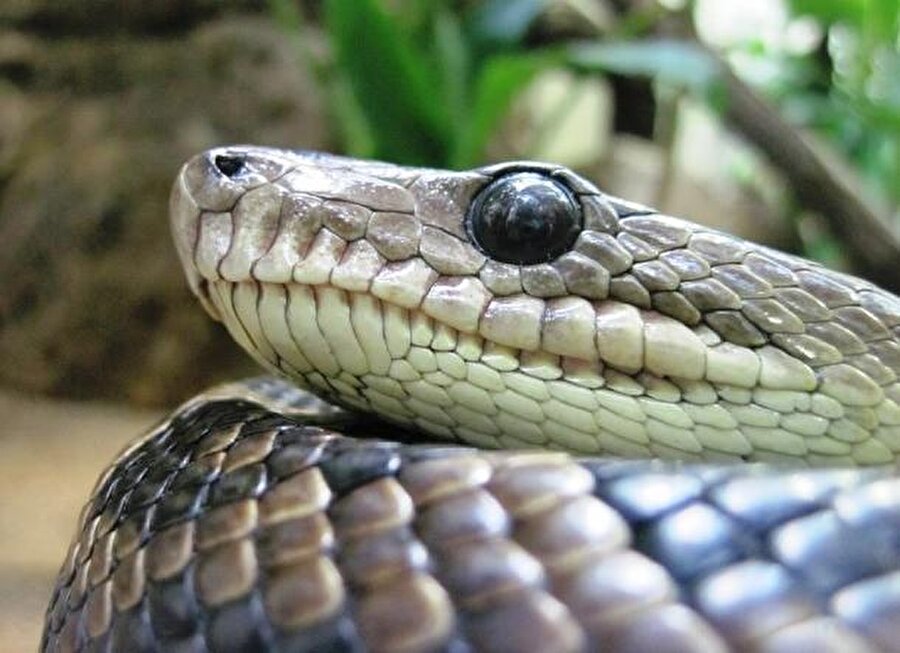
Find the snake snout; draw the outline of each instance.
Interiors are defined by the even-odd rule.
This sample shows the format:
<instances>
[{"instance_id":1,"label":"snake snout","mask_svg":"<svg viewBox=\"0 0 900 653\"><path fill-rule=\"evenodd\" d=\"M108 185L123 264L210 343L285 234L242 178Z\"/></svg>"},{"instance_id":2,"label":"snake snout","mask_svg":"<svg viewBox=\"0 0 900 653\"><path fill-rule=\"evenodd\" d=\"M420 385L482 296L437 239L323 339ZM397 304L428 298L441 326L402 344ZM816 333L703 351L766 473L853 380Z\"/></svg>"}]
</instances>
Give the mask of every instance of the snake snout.
<instances>
[{"instance_id":1,"label":"snake snout","mask_svg":"<svg viewBox=\"0 0 900 653\"><path fill-rule=\"evenodd\" d=\"M212 317L221 321L221 314L210 297L211 283L249 281L252 277L251 267L271 244L278 220L283 192L277 185L278 180L291 171L296 162L286 152L268 148L244 146L229 146L215 148L194 156L182 168L174 184L170 200L170 219L174 240L190 287Z\"/></svg>"}]
</instances>

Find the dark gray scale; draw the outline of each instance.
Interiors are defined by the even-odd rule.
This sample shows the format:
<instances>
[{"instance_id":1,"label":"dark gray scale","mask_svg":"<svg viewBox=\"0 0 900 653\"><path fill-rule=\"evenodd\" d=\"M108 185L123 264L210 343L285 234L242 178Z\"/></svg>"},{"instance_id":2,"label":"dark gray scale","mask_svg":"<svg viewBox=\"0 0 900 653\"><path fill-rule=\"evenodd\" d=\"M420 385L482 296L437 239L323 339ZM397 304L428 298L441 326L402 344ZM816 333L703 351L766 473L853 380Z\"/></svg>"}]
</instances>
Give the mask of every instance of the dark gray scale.
<instances>
[{"instance_id":1,"label":"dark gray scale","mask_svg":"<svg viewBox=\"0 0 900 653\"><path fill-rule=\"evenodd\" d=\"M844 523L833 511L824 510L780 526L771 533L771 550L774 558L802 579L807 586L822 594L830 594L854 582L896 569L897 546L896 533L897 524L868 525Z\"/></svg>"},{"instance_id":2,"label":"dark gray scale","mask_svg":"<svg viewBox=\"0 0 900 653\"><path fill-rule=\"evenodd\" d=\"M321 651L340 651L348 653L364 653L367 649L351 617L344 614L321 623L303 628L277 630L274 637L275 641L274 651L289 651L293 653L317 653Z\"/></svg>"},{"instance_id":3,"label":"dark gray scale","mask_svg":"<svg viewBox=\"0 0 900 653\"><path fill-rule=\"evenodd\" d=\"M314 445L310 446L288 442L281 442L282 446L275 449L267 458L266 465L269 473L274 479L279 480L286 478L315 464L321 459L322 445ZM302 430L291 432L293 436L302 435Z\"/></svg>"},{"instance_id":4,"label":"dark gray scale","mask_svg":"<svg viewBox=\"0 0 900 653\"><path fill-rule=\"evenodd\" d=\"M683 281L688 281L706 278L711 273L711 269L708 263L702 257L688 249L684 248L665 251L660 254L660 259L676 272Z\"/></svg>"},{"instance_id":5,"label":"dark gray scale","mask_svg":"<svg viewBox=\"0 0 900 653\"><path fill-rule=\"evenodd\" d=\"M591 231L583 231L579 236L574 245L574 250L583 254L589 258L598 262L613 276L623 273L630 269L634 260L630 253L610 234Z\"/></svg>"},{"instance_id":6,"label":"dark gray scale","mask_svg":"<svg viewBox=\"0 0 900 653\"><path fill-rule=\"evenodd\" d=\"M673 270L661 260L656 259L651 261L636 263L632 268L631 272L638 281L650 292L665 291L673 291L677 289L681 280L677 273Z\"/></svg>"},{"instance_id":7,"label":"dark gray scale","mask_svg":"<svg viewBox=\"0 0 900 653\"><path fill-rule=\"evenodd\" d=\"M148 608L153 629L165 647L173 647L181 640L193 639L198 633L201 622L202 609L198 601L194 587L193 567L188 567L181 573L163 582L152 584L147 593Z\"/></svg>"},{"instance_id":8,"label":"dark gray scale","mask_svg":"<svg viewBox=\"0 0 900 653\"><path fill-rule=\"evenodd\" d=\"M177 471L163 466L157 468L153 466L143 477L139 483L135 485L122 509L125 514L130 514L138 509L155 503L162 495L170 478Z\"/></svg>"},{"instance_id":9,"label":"dark gray scale","mask_svg":"<svg viewBox=\"0 0 900 653\"><path fill-rule=\"evenodd\" d=\"M334 454L321 460L320 468L329 486L338 496L342 496L371 481L389 475L394 475L400 468L401 458L396 446L386 443L373 443L357 447L348 447L343 450L338 449Z\"/></svg>"},{"instance_id":10,"label":"dark gray scale","mask_svg":"<svg viewBox=\"0 0 900 653\"><path fill-rule=\"evenodd\" d=\"M876 645L887 651L895 650L897 646L897 615L900 610L900 576L896 571L891 574L877 577L857 583L837 593L832 604L835 615L866 636Z\"/></svg>"},{"instance_id":11,"label":"dark gray scale","mask_svg":"<svg viewBox=\"0 0 900 653\"><path fill-rule=\"evenodd\" d=\"M771 257L759 252L750 252L743 260L744 265L757 276L775 287L793 287L797 285L798 279L795 273L788 267L778 262Z\"/></svg>"},{"instance_id":12,"label":"dark gray scale","mask_svg":"<svg viewBox=\"0 0 900 653\"><path fill-rule=\"evenodd\" d=\"M759 551L759 543L744 532L736 521L730 518L724 513L704 502L693 502L639 529L636 544L637 548L665 566L676 579L683 583L692 583L706 575L737 561L756 555Z\"/></svg>"},{"instance_id":13,"label":"dark gray scale","mask_svg":"<svg viewBox=\"0 0 900 653\"><path fill-rule=\"evenodd\" d=\"M196 460L190 462L175 475L169 487L171 491L176 491L186 488L191 488L208 485L217 478L220 473L220 461L215 458L210 456Z\"/></svg>"},{"instance_id":14,"label":"dark gray scale","mask_svg":"<svg viewBox=\"0 0 900 653\"><path fill-rule=\"evenodd\" d=\"M207 503L210 507L215 507L245 499L254 498L260 496L267 486L267 477L265 465L258 463L223 473L212 486Z\"/></svg>"},{"instance_id":15,"label":"dark gray scale","mask_svg":"<svg viewBox=\"0 0 900 653\"><path fill-rule=\"evenodd\" d=\"M196 518L200 513L201 508L206 498L206 490L207 486L203 484L190 486L171 490L158 502L152 516L150 527L154 530L162 530L170 526ZM214 501L209 504L215 505Z\"/></svg>"},{"instance_id":16,"label":"dark gray scale","mask_svg":"<svg viewBox=\"0 0 900 653\"><path fill-rule=\"evenodd\" d=\"M258 651L273 650L274 634L268 622L261 600L255 592L212 611L205 624L204 633L207 647L211 653L233 653L245 651Z\"/></svg>"},{"instance_id":17,"label":"dark gray scale","mask_svg":"<svg viewBox=\"0 0 900 653\"><path fill-rule=\"evenodd\" d=\"M741 297L718 280L713 278L701 278L703 279L685 281L680 284L679 290L699 311L706 312L720 310L740 310L742 306Z\"/></svg>"},{"instance_id":18,"label":"dark gray scale","mask_svg":"<svg viewBox=\"0 0 900 653\"><path fill-rule=\"evenodd\" d=\"M668 315L678 320L687 325L692 326L699 324L702 319L702 314L681 292L655 292L651 298L651 304L653 308L661 313Z\"/></svg>"},{"instance_id":19,"label":"dark gray scale","mask_svg":"<svg viewBox=\"0 0 900 653\"><path fill-rule=\"evenodd\" d=\"M760 347L769 341L766 335L746 318L741 312L737 311L724 310L711 312L704 315L704 321L726 341L736 344L751 347Z\"/></svg>"},{"instance_id":20,"label":"dark gray scale","mask_svg":"<svg viewBox=\"0 0 900 653\"><path fill-rule=\"evenodd\" d=\"M631 473L604 483L599 482L594 494L615 508L631 522L644 522L658 519L663 515L699 498L704 489L704 485L700 479L690 473L672 474L656 473Z\"/></svg>"},{"instance_id":21,"label":"dark gray scale","mask_svg":"<svg viewBox=\"0 0 900 653\"><path fill-rule=\"evenodd\" d=\"M641 308L650 308L652 305L651 297L649 292L636 277L630 274L623 274L610 280L610 296L623 302L628 303Z\"/></svg>"},{"instance_id":22,"label":"dark gray scale","mask_svg":"<svg viewBox=\"0 0 900 653\"><path fill-rule=\"evenodd\" d=\"M659 253L685 247L690 239L692 233L688 227L673 219L666 216L651 215L653 216L638 216L622 218L621 223L622 230L640 239Z\"/></svg>"},{"instance_id":23,"label":"dark gray scale","mask_svg":"<svg viewBox=\"0 0 900 653\"><path fill-rule=\"evenodd\" d=\"M112 651L133 651L137 653L157 651L156 636L151 626L150 616L147 604L143 603L123 613L117 614L110 633L110 647Z\"/></svg>"},{"instance_id":24,"label":"dark gray scale","mask_svg":"<svg viewBox=\"0 0 900 653\"><path fill-rule=\"evenodd\" d=\"M808 474L803 481L785 484L779 476L770 474L750 475L717 485L710 490L709 497L714 504L741 522L744 527L762 534L787 521L810 514L827 506L831 498L845 485L845 474L823 471L816 474Z\"/></svg>"},{"instance_id":25,"label":"dark gray scale","mask_svg":"<svg viewBox=\"0 0 900 653\"><path fill-rule=\"evenodd\" d=\"M761 635L817 614L820 608L816 600L791 573L774 563L755 560L731 566L717 573L711 574L697 585L693 593L694 602L705 616L731 641L737 643L749 643Z\"/></svg>"}]
</instances>

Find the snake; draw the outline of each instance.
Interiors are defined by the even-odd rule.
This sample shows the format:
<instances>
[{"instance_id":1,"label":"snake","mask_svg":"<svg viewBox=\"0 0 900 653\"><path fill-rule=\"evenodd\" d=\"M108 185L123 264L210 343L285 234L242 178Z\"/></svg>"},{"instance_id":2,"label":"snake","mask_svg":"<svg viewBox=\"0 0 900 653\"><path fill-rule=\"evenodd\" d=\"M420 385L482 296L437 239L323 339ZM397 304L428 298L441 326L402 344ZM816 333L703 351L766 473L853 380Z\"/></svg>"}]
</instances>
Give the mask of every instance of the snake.
<instances>
[{"instance_id":1,"label":"snake","mask_svg":"<svg viewBox=\"0 0 900 653\"><path fill-rule=\"evenodd\" d=\"M47 608L41 651L699 651L900 651L900 299L859 278L612 196L561 165L516 160L462 172L403 166L320 153L235 145L200 153L182 166L171 193L170 216L175 245L189 285L204 307L270 375L219 386L190 400L126 448L100 477L83 511Z\"/></svg>"}]
</instances>

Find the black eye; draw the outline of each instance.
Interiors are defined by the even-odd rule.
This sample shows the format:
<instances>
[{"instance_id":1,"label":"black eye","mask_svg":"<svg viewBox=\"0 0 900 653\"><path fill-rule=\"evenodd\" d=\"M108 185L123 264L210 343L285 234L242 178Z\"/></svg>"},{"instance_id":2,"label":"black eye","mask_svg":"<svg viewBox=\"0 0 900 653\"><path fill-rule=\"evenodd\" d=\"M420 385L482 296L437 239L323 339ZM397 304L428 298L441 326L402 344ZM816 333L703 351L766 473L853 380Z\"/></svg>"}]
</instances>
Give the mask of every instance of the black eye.
<instances>
[{"instance_id":1,"label":"black eye","mask_svg":"<svg viewBox=\"0 0 900 653\"><path fill-rule=\"evenodd\" d=\"M483 189L472 203L467 220L467 227L476 244L486 254L497 261L525 265L550 261L569 249L581 230L582 221L579 203L566 187L550 178L535 172L517 172L498 178Z\"/></svg>"},{"instance_id":2,"label":"black eye","mask_svg":"<svg viewBox=\"0 0 900 653\"><path fill-rule=\"evenodd\" d=\"M235 176L243 169L245 162L242 157L236 156L217 155L214 160L215 167L224 175L230 178Z\"/></svg>"}]
</instances>

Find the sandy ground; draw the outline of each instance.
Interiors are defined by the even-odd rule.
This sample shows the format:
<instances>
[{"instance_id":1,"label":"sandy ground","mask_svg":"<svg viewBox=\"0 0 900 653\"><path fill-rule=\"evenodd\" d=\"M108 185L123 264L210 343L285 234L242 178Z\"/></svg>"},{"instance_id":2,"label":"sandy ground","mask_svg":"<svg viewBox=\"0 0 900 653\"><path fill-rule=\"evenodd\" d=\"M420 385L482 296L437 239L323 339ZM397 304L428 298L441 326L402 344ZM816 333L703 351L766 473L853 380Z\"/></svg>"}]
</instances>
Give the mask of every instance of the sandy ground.
<instances>
[{"instance_id":1,"label":"sandy ground","mask_svg":"<svg viewBox=\"0 0 900 653\"><path fill-rule=\"evenodd\" d=\"M75 527L77 515L98 475L124 445L154 423L163 413L133 410L109 405L54 401L29 397L0 390L0 651L35 651L40 639L43 616L55 576Z\"/></svg>"}]
</instances>

